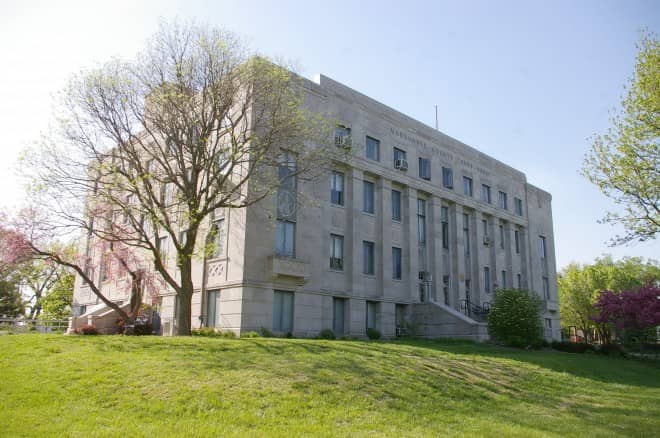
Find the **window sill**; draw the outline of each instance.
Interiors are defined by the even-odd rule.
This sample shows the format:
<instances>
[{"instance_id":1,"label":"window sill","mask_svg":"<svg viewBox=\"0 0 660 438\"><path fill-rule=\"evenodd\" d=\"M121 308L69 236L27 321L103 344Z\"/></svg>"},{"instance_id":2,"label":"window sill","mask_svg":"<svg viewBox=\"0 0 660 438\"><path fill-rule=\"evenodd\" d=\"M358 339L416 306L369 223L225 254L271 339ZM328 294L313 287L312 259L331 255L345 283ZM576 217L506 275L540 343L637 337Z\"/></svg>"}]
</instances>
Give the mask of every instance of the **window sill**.
<instances>
[{"instance_id":1,"label":"window sill","mask_svg":"<svg viewBox=\"0 0 660 438\"><path fill-rule=\"evenodd\" d=\"M372 279L376 279L376 275L374 274L370 274L362 273L362 276L368 278Z\"/></svg>"},{"instance_id":2,"label":"window sill","mask_svg":"<svg viewBox=\"0 0 660 438\"><path fill-rule=\"evenodd\" d=\"M329 267L328 272L335 273L344 274L345 271L342 269L336 269L330 268Z\"/></svg>"},{"instance_id":3,"label":"window sill","mask_svg":"<svg viewBox=\"0 0 660 438\"><path fill-rule=\"evenodd\" d=\"M371 213L363 211L362 210L362 214L369 217L375 218L376 216L376 214L375 213Z\"/></svg>"},{"instance_id":4,"label":"window sill","mask_svg":"<svg viewBox=\"0 0 660 438\"><path fill-rule=\"evenodd\" d=\"M340 204L336 204L331 202L330 205L333 207L343 209L347 208L345 206L345 205Z\"/></svg>"}]
</instances>

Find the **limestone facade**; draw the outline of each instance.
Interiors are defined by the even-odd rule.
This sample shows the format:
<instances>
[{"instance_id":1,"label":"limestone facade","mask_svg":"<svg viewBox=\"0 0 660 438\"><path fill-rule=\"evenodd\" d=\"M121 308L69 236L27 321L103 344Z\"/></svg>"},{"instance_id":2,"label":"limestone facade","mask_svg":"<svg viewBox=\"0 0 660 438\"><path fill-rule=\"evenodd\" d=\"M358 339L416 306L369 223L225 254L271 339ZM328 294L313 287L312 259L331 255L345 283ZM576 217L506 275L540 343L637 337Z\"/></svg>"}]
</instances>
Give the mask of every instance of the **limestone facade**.
<instances>
[{"instance_id":1,"label":"limestone facade","mask_svg":"<svg viewBox=\"0 0 660 438\"><path fill-rule=\"evenodd\" d=\"M546 339L560 339L551 195L528 183L524 173L322 75L314 81L305 81L306 104L310 109L331 114L341 122L336 135L337 147L351 147L351 157L320 181L297 181L296 198L284 214L277 207L286 197L274 197L250 208L222 212L215 219L221 228L217 256L195 262L195 293L192 306L194 326L213 326L239 333L266 328L276 333L304 337L315 336L323 329L334 330L337 336L365 337L369 326L379 331L385 339L413 331L422 336L485 339L487 335L481 312L488 307L499 287L528 289L544 300L543 315ZM176 296L164 290L160 306L163 335L176 333ZM98 301L78 279L74 297L75 307L86 312ZM112 299L126 299L118 289Z\"/></svg>"}]
</instances>

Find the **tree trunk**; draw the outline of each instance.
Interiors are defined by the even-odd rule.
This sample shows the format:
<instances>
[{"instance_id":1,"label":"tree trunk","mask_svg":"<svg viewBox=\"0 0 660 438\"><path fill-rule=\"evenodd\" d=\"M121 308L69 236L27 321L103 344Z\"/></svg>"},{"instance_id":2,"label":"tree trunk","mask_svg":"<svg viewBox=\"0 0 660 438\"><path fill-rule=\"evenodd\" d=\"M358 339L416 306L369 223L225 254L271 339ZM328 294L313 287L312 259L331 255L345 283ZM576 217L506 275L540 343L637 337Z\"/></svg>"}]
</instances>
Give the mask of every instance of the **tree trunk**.
<instances>
[{"instance_id":1,"label":"tree trunk","mask_svg":"<svg viewBox=\"0 0 660 438\"><path fill-rule=\"evenodd\" d=\"M177 319L177 334L180 336L191 336L191 309L192 293L188 294L183 294L179 295L179 303Z\"/></svg>"},{"instance_id":2,"label":"tree trunk","mask_svg":"<svg viewBox=\"0 0 660 438\"><path fill-rule=\"evenodd\" d=\"M182 262L180 266L181 284L182 288L178 295L179 301L177 320L178 335L183 336L190 336L192 327L191 308L193 289L191 266L192 264L190 259L187 259Z\"/></svg>"}]
</instances>

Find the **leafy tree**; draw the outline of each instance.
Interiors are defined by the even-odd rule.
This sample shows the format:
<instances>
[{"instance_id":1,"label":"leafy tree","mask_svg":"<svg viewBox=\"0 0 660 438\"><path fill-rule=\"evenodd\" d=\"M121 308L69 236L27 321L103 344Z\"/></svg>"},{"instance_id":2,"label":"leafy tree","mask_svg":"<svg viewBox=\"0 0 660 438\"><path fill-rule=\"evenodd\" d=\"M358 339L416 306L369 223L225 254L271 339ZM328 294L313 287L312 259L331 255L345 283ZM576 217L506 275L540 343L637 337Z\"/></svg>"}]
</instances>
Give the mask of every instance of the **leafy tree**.
<instances>
[{"instance_id":1,"label":"leafy tree","mask_svg":"<svg viewBox=\"0 0 660 438\"><path fill-rule=\"evenodd\" d=\"M622 224L626 233L611 240L613 245L655 239L660 229L660 43L654 34L644 34L639 44L635 72L629 82L626 97L621 101L622 111L612 118L612 126L606 135L594 135L591 149L586 155L582 171L583 175L598 187L607 196L623 207L623 214L610 212L603 218L603 223Z\"/></svg>"},{"instance_id":2,"label":"leafy tree","mask_svg":"<svg viewBox=\"0 0 660 438\"><path fill-rule=\"evenodd\" d=\"M525 290L515 289L499 289L488 313L488 327L490 335L495 339L507 345L518 347L539 345L543 338L543 330L541 320L541 303L536 295Z\"/></svg>"},{"instance_id":3,"label":"leafy tree","mask_svg":"<svg viewBox=\"0 0 660 438\"><path fill-rule=\"evenodd\" d=\"M23 238L23 236L3 224L6 219L5 215L0 215L0 317L15 317L24 313L24 303L20 292L21 278L20 272L22 264L28 260L30 251Z\"/></svg>"},{"instance_id":4,"label":"leafy tree","mask_svg":"<svg viewBox=\"0 0 660 438\"><path fill-rule=\"evenodd\" d=\"M46 296L42 300L42 311L41 318L45 320L60 320L68 318L71 314L71 310L75 277L74 273L68 272L64 272L58 276L58 278Z\"/></svg>"},{"instance_id":5,"label":"leafy tree","mask_svg":"<svg viewBox=\"0 0 660 438\"><path fill-rule=\"evenodd\" d=\"M591 335L595 330L601 332L601 337L605 334L601 331L606 328L593 320L597 313L594 306L601 291L608 290L619 292L623 290L637 288L660 278L660 266L653 260L645 261L641 258L624 258L615 262L610 256L598 258L590 265L571 264L558 273L558 287L561 318L563 328L575 327L583 333L587 341L591 341Z\"/></svg>"},{"instance_id":6,"label":"leafy tree","mask_svg":"<svg viewBox=\"0 0 660 438\"><path fill-rule=\"evenodd\" d=\"M24 305L20 291L20 283L17 276L8 276L0 279L0 317L6 317L13 318L22 315L24 311Z\"/></svg>"},{"instance_id":7,"label":"leafy tree","mask_svg":"<svg viewBox=\"0 0 660 438\"><path fill-rule=\"evenodd\" d=\"M76 75L62 93L58 115L62 124L38 151L27 155L26 162L34 178L31 207L22 215L19 226L36 256L72 268L98 298L125 319L136 316L132 310L129 315L103 293L98 271L110 269L130 277L131 303L140 303L145 280L157 277L163 284L155 293L169 290L179 297L178 327L179 334L190 335L193 286L192 257L203 257L208 250L207 239L211 220L221 209L239 209L273 197L280 186L300 175L302 181L323 174L335 159L343 158L345 151L332 145L334 124L326 117L308 111L303 105L304 91L301 79L282 67L260 57L250 56L237 38L225 32L200 26L164 25L133 61L112 60L101 67ZM45 242L64 235L84 235L79 254L69 255L43 247ZM284 164L291 170L280 180L278 170ZM170 256L160 247L166 237Z\"/></svg>"}]
</instances>

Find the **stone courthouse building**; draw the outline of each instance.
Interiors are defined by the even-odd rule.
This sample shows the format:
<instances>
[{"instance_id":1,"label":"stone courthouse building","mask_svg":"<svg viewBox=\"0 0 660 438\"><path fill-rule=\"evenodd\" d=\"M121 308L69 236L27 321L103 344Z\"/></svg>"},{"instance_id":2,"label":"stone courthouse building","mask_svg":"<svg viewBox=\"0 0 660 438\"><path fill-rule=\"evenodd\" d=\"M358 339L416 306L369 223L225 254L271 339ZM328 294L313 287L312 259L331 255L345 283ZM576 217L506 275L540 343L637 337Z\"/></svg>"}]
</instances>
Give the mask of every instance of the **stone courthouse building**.
<instances>
[{"instance_id":1,"label":"stone courthouse building","mask_svg":"<svg viewBox=\"0 0 660 438\"><path fill-rule=\"evenodd\" d=\"M240 333L265 328L279 334L307 337L316 335L323 329L332 329L337 336L365 337L368 328L377 329L386 339L414 331L421 336L487 339L485 316L498 288L523 288L541 297L546 338L560 339L551 195L527 182L526 174L322 75L315 81L305 81L306 103L312 110L332 113L340 122L335 134L336 147L351 147L352 156L319 181L297 181L293 186L294 196L283 192L271 200L244 209L221 212L209 226L219 230L215 255L195 262L196 291L192 303L193 326L211 326ZM78 313L86 321L102 318L108 311L78 278L73 300ZM164 290L159 309L162 332L167 335L176 333L177 298ZM110 292L110 298L119 301L127 299L123 294Z\"/></svg>"}]
</instances>

